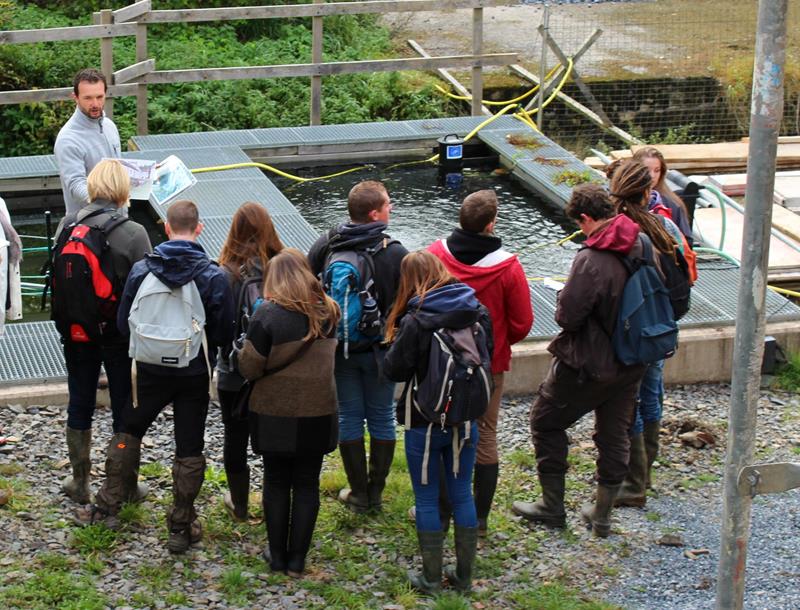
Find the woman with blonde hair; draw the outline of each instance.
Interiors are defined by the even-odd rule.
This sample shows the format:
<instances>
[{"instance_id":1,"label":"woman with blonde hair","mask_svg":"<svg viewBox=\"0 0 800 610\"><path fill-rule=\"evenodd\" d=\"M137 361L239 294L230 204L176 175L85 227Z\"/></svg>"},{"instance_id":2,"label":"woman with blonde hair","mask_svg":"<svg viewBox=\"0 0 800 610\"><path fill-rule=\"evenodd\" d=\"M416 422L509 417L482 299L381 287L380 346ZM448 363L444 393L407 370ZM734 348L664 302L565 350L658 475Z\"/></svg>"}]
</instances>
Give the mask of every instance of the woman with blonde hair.
<instances>
[{"instance_id":1,"label":"woman with blonde hair","mask_svg":"<svg viewBox=\"0 0 800 610\"><path fill-rule=\"evenodd\" d=\"M251 318L242 347L237 353L239 371L252 385L249 401L251 443L254 451L263 456L264 471L263 504L268 540L264 555L273 571L282 571L294 577L302 576L319 508L319 477L324 455L336 449L338 436L336 391L334 377L334 362L336 346L336 326L340 315L338 304L325 294L319 280L312 274L304 255L296 249L286 248L272 258L267 265L263 293L265 301Z\"/></svg>"},{"instance_id":2,"label":"woman with blonde hair","mask_svg":"<svg viewBox=\"0 0 800 610\"><path fill-rule=\"evenodd\" d=\"M236 304L236 331L234 336L237 340L247 329L247 324L253 313L252 306L263 290L263 274L269 260L281 251L284 247L267 210L259 203L245 202L234 214L226 241L223 245L218 261L228 277ZM221 347L217 365L217 385L224 429L223 462L229 490L224 495L224 505L235 521L247 520L250 483L250 470L248 464L249 425L247 415L238 409L236 400L245 380L229 360L233 345Z\"/></svg>"},{"instance_id":3,"label":"woman with blonde hair","mask_svg":"<svg viewBox=\"0 0 800 610\"><path fill-rule=\"evenodd\" d=\"M486 354L492 354L492 327L488 312L477 300L474 290L451 275L437 257L428 251L417 251L406 255L401 264L398 292L387 320L386 341L391 344L384 360L384 371L389 380L406 382L397 409L397 421L405 426L405 447L409 473L415 494L416 524L423 566L422 573L408 573L412 586L426 593L437 593L441 588L443 535L439 510L440 478L440 461L444 462L444 475L455 526L456 568L447 571L447 578L454 587L465 592L470 589L478 535L477 515L471 487L478 439L478 428L475 420L463 426L433 425L414 409L405 410L407 393L413 390L410 385L423 383L427 377L432 333L441 328L457 330L472 327L477 321L484 332Z\"/></svg>"},{"instance_id":4,"label":"woman with blonde hair","mask_svg":"<svg viewBox=\"0 0 800 610\"><path fill-rule=\"evenodd\" d=\"M89 485L91 465L90 457L93 415L95 410L97 385L101 364L105 369L108 381L112 415L112 427L115 433L121 430L123 410L131 403L131 361L128 355L128 341L118 333L116 322L116 307L133 264L152 251L149 238L143 226L129 219L121 210L129 205L130 182L127 172L118 160L104 159L93 168L86 180L91 202L76 213L66 215L57 228L54 253L54 278L52 288L52 316L63 339L69 391L66 436L72 475L65 480L62 486L64 492L77 503L86 504L90 501ZM59 257L76 256L65 251L69 238L83 240L88 231L82 227L98 229L108 243L112 270L108 285L110 293L105 300L113 304L114 311L105 311L105 319L93 321L90 329L76 319L76 305L85 310L81 295L71 294L72 284L59 276ZM147 491L140 484L127 500L141 499ZM100 261L98 271L102 271L102 255ZM134 467L138 472L138 458Z\"/></svg>"}]
</instances>

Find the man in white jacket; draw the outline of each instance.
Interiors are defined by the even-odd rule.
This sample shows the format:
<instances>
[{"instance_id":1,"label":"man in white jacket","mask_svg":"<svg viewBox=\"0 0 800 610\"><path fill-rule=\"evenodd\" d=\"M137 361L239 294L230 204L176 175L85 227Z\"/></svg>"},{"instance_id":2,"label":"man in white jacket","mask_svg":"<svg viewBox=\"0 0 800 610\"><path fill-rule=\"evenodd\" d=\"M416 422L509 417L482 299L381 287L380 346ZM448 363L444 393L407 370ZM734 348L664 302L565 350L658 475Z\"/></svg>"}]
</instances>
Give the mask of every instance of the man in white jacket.
<instances>
[{"instance_id":1,"label":"man in white jacket","mask_svg":"<svg viewBox=\"0 0 800 610\"><path fill-rule=\"evenodd\" d=\"M74 214L88 203L87 176L102 158L119 158L121 154L120 138L117 128L111 119L107 118L103 110L107 91L107 83L104 75L96 69L83 69L74 76L72 97L76 102L76 111L60 130L55 143L54 152L59 172L67 214Z\"/></svg>"},{"instance_id":2,"label":"man in white jacket","mask_svg":"<svg viewBox=\"0 0 800 610\"><path fill-rule=\"evenodd\" d=\"M0 197L0 337L4 332L5 319L14 320L22 318L21 303L20 276L19 264L21 260L21 242L11 223L11 219L4 200Z\"/></svg>"}]
</instances>

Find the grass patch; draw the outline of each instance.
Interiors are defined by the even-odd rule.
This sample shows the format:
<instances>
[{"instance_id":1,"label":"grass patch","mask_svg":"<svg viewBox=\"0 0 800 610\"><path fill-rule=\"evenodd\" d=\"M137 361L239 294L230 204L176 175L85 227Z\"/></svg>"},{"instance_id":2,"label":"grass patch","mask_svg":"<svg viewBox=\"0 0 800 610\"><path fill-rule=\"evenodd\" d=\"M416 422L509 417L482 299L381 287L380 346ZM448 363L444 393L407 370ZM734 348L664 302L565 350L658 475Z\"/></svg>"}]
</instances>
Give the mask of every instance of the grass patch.
<instances>
[{"instance_id":1,"label":"grass patch","mask_svg":"<svg viewBox=\"0 0 800 610\"><path fill-rule=\"evenodd\" d=\"M24 511L31 507L32 498L29 494L30 484L19 478L10 478L0 477L0 490L3 490L9 494L8 500L4 507L0 507L13 512Z\"/></svg>"},{"instance_id":2,"label":"grass patch","mask_svg":"<svg viewBox=\"0 0 800 610\"><path fill-rule=\"evenodd\" d=\"M0 607L26 609L93 610L101 610L108 605L106 597L97 591L89 579L64 569L53 569L49 567L43 567L35 571L25 582L6 586L0 590Z\"/></svg>"},{"instance_id":3,"label":"grass patch","mask_svg":"<svg viewBox=\"0 0 800 610\"><path fill-rule=\"evenodd\" d=\"M8 463L6 464L0 464L0 476L6 477L15 475L21 473L24 469L20 464L14 463Z\"/></svg>"},{"instance_id":4,"label":"grass patch","mask_svg":"<svg viewBox=\"0 0 800 610\"><path fill-rule=\"evenodd\" d=\"M117 544L119 533L112 530L101 523L97 523L84 527L78 527L73 530L71 544L81 555L89 555L95 553L106 553L112 550Z\"/></svg>"},{"instance_id":5,"label":"grass patch","mask_svg":"<svg viewBox=\"0 0 800 610\"><path fill-rule=\"evenodd\" d=\"M590 170L577 171L575 170L563 170L554 176L552 180L554 184L558 185L563 184L572 187L585 183L598 182L594 173Z\"/></svg>"},{"instance_id":6,"label":"grass patch","mask_svg":"<svg viewBox=\"0 0 800 610\"><path fill-rule=\"evenodd\" d=\"M578 592L557 584L548 584L540 586L516 591L508 596L514 603L514 607L524 610L618 610L618 606L592 601Z\"/></svg>"},{"instance_id":7,"label":"grass patch","mask_svg":"<svg viewBox=\"0 0 800 610\"><path fill-rule=\"evenodd\" d=\"M522 449L514 449L507 457L508 461L518 468L531 469L535 468L536 462L536 458L533 451Z\"/></svg>"},{"instance_id":8,"label":"grass patch","mask_svg":"<svg viewBox=\"0 0 800 610\"><path fill-rule=\"evenodd\" d=\"M240 605L247 601L250 591L250 579L244 575L242 570L237 567L228 570L224 572L221 578L221 587L226 597L227 601L233 604Z\"/></svg>"},{"instance_id":9,"label":"grass patch","mask_svg":"<svg viewBox=\"0 0 800 610\"><path fill-rule=\"evenodd\" d=\"M647 521L655 523L661 521L661 516L659 513L650 511L646 513L645 517Z\"/></svg>"},{"instance_id":10,"label":"grass patch","mask_svg":"<svg viewBox=\"0 0 800 610\"><path fill-rule=\"evenodd\" d=\"M140 475L146 478L157 479L167 479L170 473L170 469L165 465L159 462L149 462L151 463L141 464L139 471Z\"/></svg>"},{"instance_id":11,"label":"grass patch","mask_svg":"<svg viewBox=\"0 0 800 610\"><path fill-rule=\"evenodd\" d=\"M128 502L123 504L117 516L120 521L121 522L128 525L141 525L148 521L149 516L148 511L143 504L139 503Z\"/></svg>"},{"instance_id":12,"label":"grass patch","mask_svg":"<svg viewBox=\"0 0 800 610\"><path fill-rule=\"evenodd\" d=\"M782 366L775 378L774 384L777 388L796 393L800 391L800 353L789 354L787 363Z\"/></svg>"}]
</instances>

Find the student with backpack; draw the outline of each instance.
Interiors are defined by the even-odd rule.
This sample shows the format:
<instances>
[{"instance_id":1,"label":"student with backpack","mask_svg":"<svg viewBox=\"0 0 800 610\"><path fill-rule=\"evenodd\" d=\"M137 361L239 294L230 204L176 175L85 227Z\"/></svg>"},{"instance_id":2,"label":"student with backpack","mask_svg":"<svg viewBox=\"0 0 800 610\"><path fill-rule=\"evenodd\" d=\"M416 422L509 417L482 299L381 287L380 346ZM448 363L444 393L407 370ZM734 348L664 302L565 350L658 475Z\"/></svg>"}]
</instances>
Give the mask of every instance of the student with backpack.
<instances>
[{"instance_id":1,"label":"student with backpack","mask_svg":"<svg viewBox=\"0 0 800 610\"><path fill-rule=\"evenodd\" d=\"M269 260L282 250L283 246L268 212L263 206L253 202L247 202L238 208L233 217L227 238L219 255L219 264L228 277L235 304L235 321L234 340L246 334L250 320L263 297L263 274ZM229 490L224 495L224 505L233 518L238 521L247 520L250 483L250 471L247 458L248 454L249 426L247 413L237 407L237 398L245 380L230 360L233 344L221 347L217 362L217 387L224 431L223 462Z\"/></svg>"},{"instance_id":2,"label":"student with backpack","mask_svg":"<svg viewBox=\"0 0 800 610\"><path fill-rule=\"evenodd\" d=\"M445 571L448 579L457 590L470 591L477 544L478 522L471 486L479 435L477 420L485 413L492 391L491 377L492 325L488 312L477 300L474 290L448 273L441 261L427 250L408 254L402 262L400 284L395 302L387 321L387 341L390 345L384 364L386 375L392 380L406 382L397 407L397 421L405 426L405 446L409 474L414 489L417 533L422 559L422 573L408 573L412 586L426 593L436 593L441 589L443 533L439 516L440 460L444 463L444 473L455 525L456 568Z\"/></svg>"},{"instance_id":3,"label":"student with backpack","mask_svg":"<svg viewBox=\"0 0 800 610\"><path fill-rule=\"evenodd\" d=\"M150 241L145 228L122 214L122 208L128 205L130 182L127 172L118 161L107 159L96 164L86 180L91 203L76 213L66 215L57 229L51 267L51 316L63 341L69 394L67 413L66 439L72 475L63 482L62 489L75 503L86 504L90 499L90 487L92 423L96 402L97 384L102 364L107 375L112 415L112 428L115 433L121 432L123 413L131 402L131 368L127 340L118 330L116 324L117 309L126 280L133 265L152 251ZM142 487L129 489L134 494L124 499L142 498L147 489Z\"/></svg>"},{"instance_id":4,"label":"student with backpack","mask_svg":"<svg viewBox=\"0 0 800 610\"><path fill-rule=\"evenodd\" d=\"M116 433L109 444L106 460L106 479L92 506L77 515L84 524L102 521L111 526L131 486L135 485L141 450L141 440L160 412L171 403L173 407L175 454L172 471L173 485L173 502L167 516L169 532L167 547L171 553L183 553L203 536L194 505L204 479L205 459L203 455L205 424L208 409L210 381L217 349L232 342L234 325L233 297L226 274L210 259L196 240L203 228L195 203L179 199L168 208L165 229L169 240L156 247L153 254L134 265L128 278L119 307L117 323L119 330L129 341L129 353L135 361L134 404L125 410L121 432Z\"/></svg>"},{"instance_id":5,"label":"student with backpack","mask_svg":"<svg viewBox=\"0 0 800 610\"><path fill-rule=\"evenodd\" d=\"M382 506L382 495L393 458L395 445L395 429L393 409L394 383L382 376L381 367L385 350L382 346L385 317L394 301L400 274L400 263L408 251L385 232L393 206L384 185L376 181L365 181L354 185L348 196L348 211L350 220L321 236L309 251L308 258L313 273L321 278L325 290L339 305L342 313L337 332L338 340L335 371L339 408L339 450L350 487L340 490L339 500L354 512L379 511ZM364 434L365 420L370 436L369 461L367 461Z\"/></svg>"},{"instance_id":6,"label":"student with backpack","mask_svg":"<svg viewBox=\"0 0 800 610\"><path fill-rule=\"evenodd\" d=\"M480 535L486 535L488 518L497 484L499 472L499 456L497 448L497 426L502 395L504 374L511 367L511 346L526 337L533 323L533 314L529 286L523 269L516 255L502 249L501 239L495 235L498 205L497 196L493 190L481 190L467 196L462 203L459 216L460 228L456 228L449 237L436 241L428 249L444 263L449 272L476 291L476 297L490 312L493 327L494 347L492 358L492 373L494 389L487 411L478 421L480 431L474 477L474 492Z\"/></svg>"},{"instance_id":7,"label":"student with backpack","mask_svg":"<svg viewBox=\"0 0 800 610\"><path fill-rule=\"evenodd\" d=\"M313 276L304 255L296 249L286 248L270 260L266 268L263 293L265 301L252 317L241 349L236 352L239 370L249 381L252 387L249 398L252 445L255 452L263 456L264 471L263 504L268 541L264 556L271 569L298 578L302 576L320 505L319 480L324 455L334 450L337 444L337 411L334 366L336 346L336 328L340 313L337 303L325 294L318 279Z\"/></svg>"},{"instance_id":8,"label":"student with backpack","mask_svg":"<svg viewBox=\"0 0 800 610\"><path fill-rule=\"evenodd\" d=\"M567 429L590 411L595 413L594 441L598 452L596 502L583 507L581 515L596 536L607 537L610 532L610 519L613 503L627 472L630 445L628 431L633 421L635 402L639 384L646 368L644 364L623 364L617 356L613 339L629 275L624 258L641 259L643 252L639 226L624 214L617 215L605 189L596 183L576 186L565 210L566 215L577 223L587 238L574 260L565 286L558 294L555 318L562 330L548 346L553 359L531 410L531 432L536 455L538 476L542 489L542 497L536 502L514 501L512 508L514 512L531 521L559 528L566 526L564 499L568 449Z\"/></svg>"},{"instance_id":9,"label":"student with backpack","mask_svg":"<svg viewBox=\"0 0 800 610\"><path fill-rule=\"evenodd\" d=\"M685 248L683 237L678 227L666 217L648 211L647 206L650 199L652 179L650 170L641 162L627 159L614 169L611 178L611 199L619 213L624 214L638 224L642 232L649 236L658 254L659 270L670 293L675 321L679 320L689 309L691 283L688 265L683 255ZM615 505L641 507L646 504L646 490L650 487L651 469L658 454L664 390L663 381L664 359L649 363L641 384L635 417L631 432L631 446L629 471L622 488L615 501Z\"/></svg>"}]
</instances>

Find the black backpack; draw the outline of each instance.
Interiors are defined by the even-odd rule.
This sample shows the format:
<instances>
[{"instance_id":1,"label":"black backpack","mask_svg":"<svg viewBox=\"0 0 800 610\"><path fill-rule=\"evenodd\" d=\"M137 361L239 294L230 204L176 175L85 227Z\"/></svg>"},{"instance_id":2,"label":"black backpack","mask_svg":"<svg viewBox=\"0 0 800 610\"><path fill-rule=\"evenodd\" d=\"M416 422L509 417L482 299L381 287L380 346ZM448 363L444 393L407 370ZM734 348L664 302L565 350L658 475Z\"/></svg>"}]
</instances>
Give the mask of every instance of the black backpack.
<instances>
[{"instance_id":1,"label":"black backpack","mask_svg":"<svg viewBox=\"0 0 800 610\"><path fill-rule=\"evenodd\" d=\"M115 211L110 213L109 219L100 227L91 226L85 223L90 218L110 211L103 209L88 214L79 221L77 217L65 219L64 225L53 250L51 286L52 296L51 318L63 339L75 342L97 342L119 335L116 323L118 305L123 286L114 273L111 249L107 237L129 219Z\"/></svg>"},{"instance_id":2,"label":"black backpack","mask_svg":"<svg viewBox=\"0 0 800 610\"><path fill-rule=\"evenodd\" d=\"M263 273L260 269L255 269L247 270L242 268L240 272L241 281L236 302L236 324L234 337L237 338L246 334L249 324L250 319L260 305L264 302L263 293L263 284L264 280Z\"/></svg>"},{"instance_id":3,"label":"black backpack","mask_svg":"<svg viewBox=\"0 0 800 610\"><path fill-rule=\"evenodd\" d=\"M667 289L675 320L679 320L690 310L690 296L691 288L688 264L685 258L679 249L675 248L675 260L670 255L658 252L660 268L664 278L664 284Z\"/></svg>"}]
</instances>

